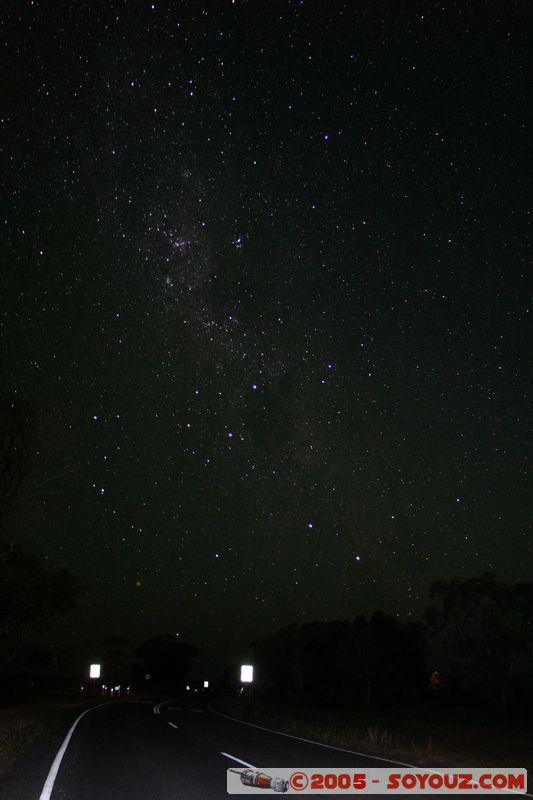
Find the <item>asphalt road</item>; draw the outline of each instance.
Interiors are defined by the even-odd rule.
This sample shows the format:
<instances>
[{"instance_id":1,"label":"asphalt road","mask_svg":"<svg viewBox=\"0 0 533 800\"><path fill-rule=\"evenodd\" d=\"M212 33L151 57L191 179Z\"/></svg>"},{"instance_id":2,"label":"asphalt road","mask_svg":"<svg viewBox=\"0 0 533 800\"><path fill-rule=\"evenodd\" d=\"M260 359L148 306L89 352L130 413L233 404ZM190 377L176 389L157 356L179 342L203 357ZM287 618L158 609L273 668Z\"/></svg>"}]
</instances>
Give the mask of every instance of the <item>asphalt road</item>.
<instances>
[{"instance_id":1,"label":"asphalt road","mask_svg":"<svg viewBox=\"0 0 533 800\"><path fill-rule=\"evenodd\" d=\"M66 747L53 784L46 784L50 769L73 720L67 722L29 748L0 783L0 800L207 800L226 797L226 776L228 767L241 768L247 764L262 769L268 767L327 767L352 769L390 766L386 763L282 736L218 716L207 708L184 707L179 700L157 706L154 702L116 702L92 709L78 723ZM325 793L314 797L343 796L338 794ZM263 790L255 789L254 794L265 796ZM473 797L465 794L453 797Z\"/></svg>"}]
</instances>

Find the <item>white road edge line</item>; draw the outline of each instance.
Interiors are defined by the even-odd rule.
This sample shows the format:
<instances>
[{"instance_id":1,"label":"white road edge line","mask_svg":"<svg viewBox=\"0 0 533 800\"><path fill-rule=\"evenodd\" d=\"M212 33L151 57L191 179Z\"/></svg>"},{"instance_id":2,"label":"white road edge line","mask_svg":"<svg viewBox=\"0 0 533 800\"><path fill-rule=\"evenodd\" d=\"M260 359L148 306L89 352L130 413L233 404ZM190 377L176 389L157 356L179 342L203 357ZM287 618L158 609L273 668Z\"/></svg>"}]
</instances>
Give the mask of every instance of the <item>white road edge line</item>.
<instances>
[{"instance_id":1,"label":"white road edge line","mask_svg":"<svg viewBox=\"0 0 533 800\"><path fill-rule=\"evenodd\" d=\"M221 751L221 755L222 755L236 762L253 769L257 769L256 768L255 766L232 755Z\"/></svg>"},{"instance_id":2,"label":"white road edge line","mask_svg":"<svg viewBox=\"0 0 533 800\"><path fill-rule=\"evenodd\" d=\"M246 722L214 710L209 704L208 708L212 713L235 722L269 732L278 735L294 739L322 747L361 756L368 758L414 769L421 769L421 767L397 761L391 759L387 759L360 752L325 744L268 728L252 723ZM508 789L504 791L510 794L519 794L523 797L533 797L533 794L516 792ZM442 774L438 771L425 768L428 772L436 774ZM229 758L235 758L227 753L221 753ZM245 765L255 769L256 767L241 761ZM239 761L238 758L233 760Z\"/></svg>"},{"instance_id":3,"label":"white road edge line","mask_svg":"<svg viewBox=\"0 0 533 800\"><path fill-rule=\"evenodd\" d=\"M169 721L168 724L173 727L173 728L178 729L178 726L174 724L175 723Z\"/></svg>"},{"instance_id":4,"label":"white road edge line","mask_svg":"<svg viewBox=\"0 0 533 800\"><path fill-rule=\"evenodd\" d=\"M214 710L211 706L207 706L212 713L241 724L256 728L278 735L312 744L317 746L357 755L388 763L411 768L415 768L413 765L360 752L325 744L286 733L255 724L246 722Z\"/></svg>"},{"instance_id":5,"label":"white road edge line","mask_svg":"<svg viewBox=\"0 0 533 800\"><path fill-rule=\"evenodd\" d=\"M49 800L51 795L60 765L71 738L80 720L89 712L102 707L111 705L108 703L102 703L85 710L74 722L68 732L53 762L49 772L42 791L38 800Z\"/></svg>"}]
</instances>

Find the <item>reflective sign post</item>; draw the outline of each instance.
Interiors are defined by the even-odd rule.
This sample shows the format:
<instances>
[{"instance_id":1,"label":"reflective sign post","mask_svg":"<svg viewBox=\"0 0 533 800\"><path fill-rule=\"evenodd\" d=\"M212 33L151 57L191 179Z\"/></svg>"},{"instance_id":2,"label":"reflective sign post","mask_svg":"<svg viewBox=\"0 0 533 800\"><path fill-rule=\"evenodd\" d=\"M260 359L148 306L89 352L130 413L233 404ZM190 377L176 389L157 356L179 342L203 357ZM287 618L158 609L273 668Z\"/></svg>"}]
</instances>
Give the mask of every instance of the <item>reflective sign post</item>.
<instances>
[{"instance_id":1,"label":"reflective sign post","mask_svg":"<svg viewBox=\"0 0 533 800\"><path fill-rule=\"evenodd\" d=\"M94 703L97 696L96 686L101 674L101 664L91 664L89 671L89 676L91 688L91 696Z\"/></svg>"},{"instance_id":2,"label":"reflective sign post","mask_svg":"<svg viewBox=\"0 0 533 800\"><path fill-rule=\"evenodd\" d=\"M247 716L250 709L251 701L251 694L254 674L254 669L253 665L242 664L240 669L240 673L242 704L243 717Z\"/></svg>"}]
</instances>

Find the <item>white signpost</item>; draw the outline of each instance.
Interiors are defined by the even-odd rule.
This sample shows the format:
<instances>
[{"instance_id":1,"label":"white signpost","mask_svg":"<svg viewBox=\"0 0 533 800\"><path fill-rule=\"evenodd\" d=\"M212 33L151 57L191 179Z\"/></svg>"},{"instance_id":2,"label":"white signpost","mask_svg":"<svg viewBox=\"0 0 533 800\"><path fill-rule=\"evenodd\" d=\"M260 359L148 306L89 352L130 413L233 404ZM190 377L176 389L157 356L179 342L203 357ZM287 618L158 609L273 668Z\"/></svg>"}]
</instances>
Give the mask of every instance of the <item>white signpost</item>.
<instances>
[{"instance_id":1,"label":"white signpost","mask_svg":"<svg viewBox=\"0 0 533 800\"><path fill-rule=\"evenodd\" d=\"M243 705L243 716L246 717L250 707L251 699L251 691L253 680L254 666L247 664L242 664L240 670L240 680L242 685L241 690Z\"/></svg>"}]
</instances>

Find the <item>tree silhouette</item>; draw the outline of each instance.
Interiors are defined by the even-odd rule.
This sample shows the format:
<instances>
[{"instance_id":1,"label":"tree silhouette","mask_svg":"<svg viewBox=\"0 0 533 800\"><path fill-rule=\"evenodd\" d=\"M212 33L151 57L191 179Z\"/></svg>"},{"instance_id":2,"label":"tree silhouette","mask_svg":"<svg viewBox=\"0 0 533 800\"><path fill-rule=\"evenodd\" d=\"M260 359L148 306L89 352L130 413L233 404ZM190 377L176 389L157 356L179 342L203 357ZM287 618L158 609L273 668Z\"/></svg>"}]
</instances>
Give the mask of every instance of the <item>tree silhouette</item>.
<instances>
[{"instance_id":1,"label":"tree silhouette","mask_svg":"<svg viewBox=\"0 0 533 800\"><path fill-rule=\"evenodd\" d=\"M105 667L107 679L112 683L116 684L122 679L124 668L124 660L127 644L127 640L119 636L113 636L103 640L106 647L103 660Z\"/></svg>"},{"instance_id":2,"label":"tree silhouette","mask_svg":"<svg viewBox=\"0 0 533 800\"><path fill-rule=\"evenodd\" d=\"M341 692L352 696L354 700L368 705L377 701L401 697L407 690L424 685L426 639L424 626L420 623L402 623L378 610L369 620L361 615L351 622L341 621L314 622L286 626L269 637L254 644L257 662L278 688L286 691L289 697L296 698L311 693L324 696Z\"/></svg>"},{"instance_id":3,"label":"tree silhouette","mask_svg":"<svg viewBox=\"0 0 533 800\"><path fill-rule=\"evenodd\" d=\"M0 560L0 670L4 669L15 657L33 634L45 632L53 618L74 608L79 589L76 580L67 570L49 571L35 557L25 554L18 548L10 547L3 550L3 556Z\"/></svg>"},{"instance_id":4,"label":"tree silhouette","mask_svg":"<svg viewBox=\"0 0 533 800\"><path fill-rule=\"evenodd\" d=\"M434 583L431 588L432 605L426 611L425 618L430 630L433 650L438 663L447 666L450 675L454 677L463 691L484 696L499 710L506 710L512 697L521 687L525 687L533 670L533 583L519 583L512 585L497 580L494 575L486 573L479 578Z\"/></svg>"}]
</instances>

